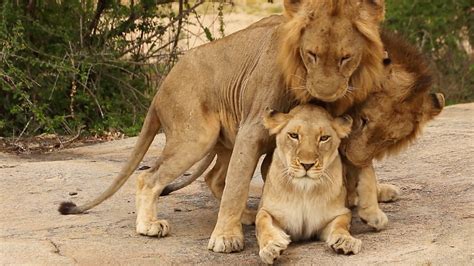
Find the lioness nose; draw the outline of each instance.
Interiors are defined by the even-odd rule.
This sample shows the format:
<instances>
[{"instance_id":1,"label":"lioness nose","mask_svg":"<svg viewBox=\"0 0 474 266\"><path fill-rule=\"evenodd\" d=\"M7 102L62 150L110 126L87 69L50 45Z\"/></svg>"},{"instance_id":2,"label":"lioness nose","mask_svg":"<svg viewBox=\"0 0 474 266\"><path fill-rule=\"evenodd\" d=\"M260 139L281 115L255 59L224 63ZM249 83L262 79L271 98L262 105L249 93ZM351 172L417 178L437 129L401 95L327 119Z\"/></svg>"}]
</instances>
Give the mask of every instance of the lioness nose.
<instances>
[{"instance_id":1,"label":"lioness nose","mask_svg":"<svg viewBox=\"0 0 474 266\"><path fill-rule=\"evenodd\" d=\"M314 163L306 164L301 163L301 164L304 168L306 171L310 169L311 167L315 165Z\"/></svg>"}]
</instances>

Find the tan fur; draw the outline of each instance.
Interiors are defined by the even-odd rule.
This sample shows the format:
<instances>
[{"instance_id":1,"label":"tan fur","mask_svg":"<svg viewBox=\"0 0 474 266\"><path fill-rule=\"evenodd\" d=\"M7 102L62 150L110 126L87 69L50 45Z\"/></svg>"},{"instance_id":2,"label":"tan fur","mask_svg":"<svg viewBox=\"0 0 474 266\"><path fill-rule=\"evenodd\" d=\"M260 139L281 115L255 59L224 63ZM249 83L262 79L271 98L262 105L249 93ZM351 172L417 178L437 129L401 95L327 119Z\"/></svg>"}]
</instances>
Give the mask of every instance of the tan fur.
<instances>
[{"instance_id":1,"label":"tan fur","mask_svg":"<svg viewBox=\"0 0 474 266\"><path fill-rule=\"evenodd\" d=\"M377 89L367 98L365 102L353 108L351 115L354 119L354 125L350 137L342 143L341 150L348 161L348 181L349 203L359 205L359 216L374 228L381 229L385 227L388 221L386 216L379 208L378 201L391 201L397 199L400 192L397 187L386 184L377 184L372 162L374 159L378 159L395 154L408 147L420 133L425 124L439 114L444 106L444 96L438 93L434 94L429 93L432 78L426 61L416 48L406 43L403 39L388 32L383 32L382 37L392 63L385 67L386 76L381 87Z\"/></svg>"},{"instance_id":2,"label":"tan fur","mask_svg":"<svg viewBox=\"0 0 474 266\"><path fill-rule=\"evenodd\" d=\"M383 19L384 7L383 1L342 1L285 1L287 22L281 27L280 41L281 45L278 55L278 61L282 69L286 84L294 93L299 101L303 103L310 101L315 95L318 99L328 102L335 102L329 106L333 114L340 115L355 103L363 101L372 88L378 87L381 79L382 67L380 63L383 58L383 46L378 33L378 23ZM317 57L316 63L310 64L307 53L314 53ZM338 42L324 42L328 36L337 38ZM349 61L341 66L340 62L347 55L351 56ZM321 79L322 76L331 74L333 80ZM314 89L304 90L306 86ZM312 34L307 34L310 28ZM357 67L363 64L363 68Z\"/></svg>"},{"instance_id":3,"label":"tan fur","mask_svg":"<svg viewBox=\"0 0 474 266\"><path fill-rule=\"evenodd\" d=\"M289 114L270 114L265 117L265 126L276 135L277 145L264 187L259 209L256 219L256 230L260 251L260 257L266 263L272 263L288 245L290 241L309 239L318 236L336 251L341 251L345 254L360 252L361 241L352 237L349 232L351 216L350 210L345 207L346 191L343 184L342 165L338 152L338 147L341 137L345 137L349 133L352 122L350 118L341 118L333 119L323 108L309 105L295 107Z\"/></svg>"},{"instance_id":4,"label":"tan fur","mask_svg":"<svg viewBox=\"0 0 474 266\"><path fill-rule=\"evenodd\" d=\"M354 98L345 92L354 73L369 73L363 78L375 83L379 76L375 73L377 69L382 70L380 60L363 60L358 58L372 57L366 53L370 53L380 57L383 52L377 36L383 2L370 0L307 0L300 2L305 4L291 10L311 13L320 18L310 20L304 28L304 33L299 41L307 44L298 46L305 49L306 45L346 44L352 40L360 45L353 51L349 49L353 58L342 67L317 64L303 70L303 78L308 80L302 88L288 90L282 68L276 59L283 48L281 41L291 20L280 16L273 16L262 20L243 30L219 40L192 50L182 57L170 72L158 91L150 108L140 136L130 159L112 185L98 198L83 206L76 206L71 203L61 205L60 211L64 214L81 213L99 204L118 190L130 176L141 160L161 125L167 140L165 147L155 166L139 176L137 190L137 233L150 236L164 236L170 231L167 222L156 218L157 199L165 187L212 151L217 144L233 152L227 170L217 222L207 247L216 252L232 252L242 250L244 242L241 221L245 208L250 180L260 156L272 150L272 139L261 123L261 119L266 107L286 111L296 105L309 99L300 97L299 92L306 89L314 99L336 101L331 104L338 111L347 109L350 105L335 100L342 97ZM340 5L340 15L329 16L326 5L316 9L308 3L337 2L344 3L357 3L350 5ZM324 46L329 49L320 51L321 58L338 58L342 55L335 53L334 47ZM318 25L324 20L327 34L320 35ZM369 87L363 87L361 95L365 95ZM364 45L374 46L369 52ZM338 86L329 86L337 80ZM344 22L335 24L331 23L340 20Z\"/></svg>"},{"instance_id":5,"label":"tan fur","mask_svg":"<svg viewBox=\"0 0 474 266\"><path fill-rule=\"evenodd\" d=\"M399 151L405 149L420 133L423 126L441 112L444 105L444 96L440 94L430 94L429 90L431 86L431 75L426 61L416 49L401 38L387 32L383 32L382 38L392 62L384 68L385 74L380 87L374 89L365 102L354 107L350 113L355 119L352 134L342 142L341 150L346 155L348 199L349 206L359 205L359 216L372 227L378 230L382 229L386 226L388 221L387 217L380 209L377 202L384 202L396 200L399 196L400 190L395 186L388 184L377 184L376 177L372 164L372 160L395 154ZM367 126L362 126L364 120L368 120ZM361 178L362 182L357 185Z\"/></svg>"},{"instance_id":6,"label":"tan fur","mask_svg":"<svg viewBox=\"0 0 474 266\"><path fill-rule=\"evenodd\" d=\"M353 148L347 156L352 156L353 163L348 162L348 176L350 181L362 179L355 192L356 182L350 187L349 199L350 205L359 205L359 216L371 226L378 230L382 229L386 226L388 219L378 206L377 202L386 202L395 200L399 197L400 190L393 185L376 183L376 177L371 163L373 159L379 159L385 156L395 154L404 149L420 134L422 128L427 122L440 113L444 105L444 96L440 94L429 94L431 76L427 64L422 56L417 52L415 48L410 46L401 39L385 31L383 37L393 61L392 65L386 67L386 77L383 81L383 85L374 92L362 106L357 108L352 114L360 123L360 116L365 113L372 126L365 129L361 135L353 134L344 144ZM362 161L357 161L358 157L371 162L367 164ZM361 201L357 198L357 194L363 195ZM378 115L375 119L371 114ZM359 147L368 147L363 150ZM367 137L375 133L375 136ZM360 129L358 125L354 126Z\"/></svg>"}]
</instances>

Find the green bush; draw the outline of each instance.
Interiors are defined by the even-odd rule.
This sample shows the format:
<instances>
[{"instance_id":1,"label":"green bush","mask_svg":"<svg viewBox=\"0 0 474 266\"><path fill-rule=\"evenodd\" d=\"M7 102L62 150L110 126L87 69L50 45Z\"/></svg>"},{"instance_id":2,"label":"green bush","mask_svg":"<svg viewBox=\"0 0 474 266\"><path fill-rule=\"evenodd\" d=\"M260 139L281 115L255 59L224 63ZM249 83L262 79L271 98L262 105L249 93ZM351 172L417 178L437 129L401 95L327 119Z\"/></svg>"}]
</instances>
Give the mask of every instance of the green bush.
<instances>
[{"instance_id":1,"label":"green bush","mask_svg":"<svg viewBox=\"0 0 474 266\"><path fill-rule=\"evenodd\" d=\"M186 1L180 1L177 7L172 5L170 1L142 0L135 4L123 5L111 0L87 1L72 0L64 1L13 1L2 1L0 23L0 136L36 135L42 133L72 134L85 125L87 133L101 133L111 130L117 130L129 135L137 134L143 121L143 117L155 92L160 76L167 72L179 53L177 43L188 15L203 1L198 1L193 7Z\"/></svg>"}]
</instances>

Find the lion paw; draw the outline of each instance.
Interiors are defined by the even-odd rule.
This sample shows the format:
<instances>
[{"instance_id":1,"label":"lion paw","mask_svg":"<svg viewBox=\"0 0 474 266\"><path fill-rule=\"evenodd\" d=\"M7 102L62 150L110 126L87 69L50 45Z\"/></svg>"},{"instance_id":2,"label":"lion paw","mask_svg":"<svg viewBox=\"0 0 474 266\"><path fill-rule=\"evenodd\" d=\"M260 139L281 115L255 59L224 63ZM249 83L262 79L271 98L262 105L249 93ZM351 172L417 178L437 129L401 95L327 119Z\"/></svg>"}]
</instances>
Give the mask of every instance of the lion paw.
<instances>
[{"instance_id":1,"label":"lion paw","mask_svg":"<svg viewBox=\"0 0 474 266\"><path fill-rule=\"evenodd\" d=\"M163 237L167 235L168 235L170 228L168 222L165 220L151 220L153 221L141 222L137 222L136 230L139 234L148 236L152 236Z\"/></svg>"},{"instance_id":2,"label":"lion paw","mask_svg":"<svg viewBox=\"0 0 474 266\"><path fill-rule=\"evenodd\" d=\"M239 226L234 229L231 234L220 233L216 232L216 228L214 231L209 241L208 245L208 249L215 251L213 252L225 253L238 252L243 250L244 246L244 238L241 226L239 222Z\"/></svg>"},{"instance_id":3,"label":"lion paw","mask_svg":"<svg viewBox=\"0 0 474 266\"><path fill-rule=\"evenodd\" d=\"M378 208L373 208L359 209L358 212L359 216L363 222L367 223L369 226L379 231L383 229L387 226L388 222L388 218L387 218L386 214L377 207Z\"/></svg>"},{"instance_id":4,"label":"lion paw","mask_svg":"<svg viewBox=\"0 0 474 266\"><path fill-rule=\"evenodd\" d=\"M290 242L289 237L285 238L284 239L283 237L278 239L269 241L267 243L264 247L260 249L259 254L260 257L264 263L269 264L273 264L274 262L288 246Z\"/></svg>"},{"instance_id":5,"label":"lion paw","mask_svg":"<svg viewBox=\"0 0 474 266\"><path fill-rule=\"evenodd\" d=\"M360 252L362 243L361 240L355 238L349 235L339 234L335 234L337 235L331 235L327 241L328 246L330 247L337 253L348 255L352 254L356 254Z\"/></svg>"},{"instance_id":6,"label":"lion paw","mask_svg":"<svg viewBox=\"0 0 474 266\"><path fill-rule=\"evenodd\" d=\"M400 194L400 189L397 187L393 185L389 184L379 184L378 189L378 201L381 202L391 202L397 200Z\"/></svg>"}]
</instances>

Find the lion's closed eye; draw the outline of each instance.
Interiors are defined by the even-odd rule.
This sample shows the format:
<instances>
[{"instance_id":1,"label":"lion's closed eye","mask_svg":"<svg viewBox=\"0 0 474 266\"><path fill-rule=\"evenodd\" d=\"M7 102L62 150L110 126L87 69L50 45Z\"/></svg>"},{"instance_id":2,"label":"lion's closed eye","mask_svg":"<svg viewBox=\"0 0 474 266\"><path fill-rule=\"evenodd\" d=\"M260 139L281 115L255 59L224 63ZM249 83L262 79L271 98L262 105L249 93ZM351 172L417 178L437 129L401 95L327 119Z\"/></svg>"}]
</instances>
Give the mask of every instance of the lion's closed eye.
<instances>
[{"instance_id":1,"label":"lion's closed eye","mask_svg":"<svg viewBox=\"0 0 474 266\"><path fill-rule=\"evenodd\" d=\"M291 139L298 140L299 140L299 136L298 133L289 132L288 135Z\"/></svg>"},{"instance_id":2,"label":"lion's closed eye","mask_svg":"<svg viewBox=\"0 0 474 266\"><path fill-rule=\"evenodd\" d=\"M322 135L319 139L320 142L327 142L330 138L330 136L328 135Z\"/></svg>"}]
</instances>

